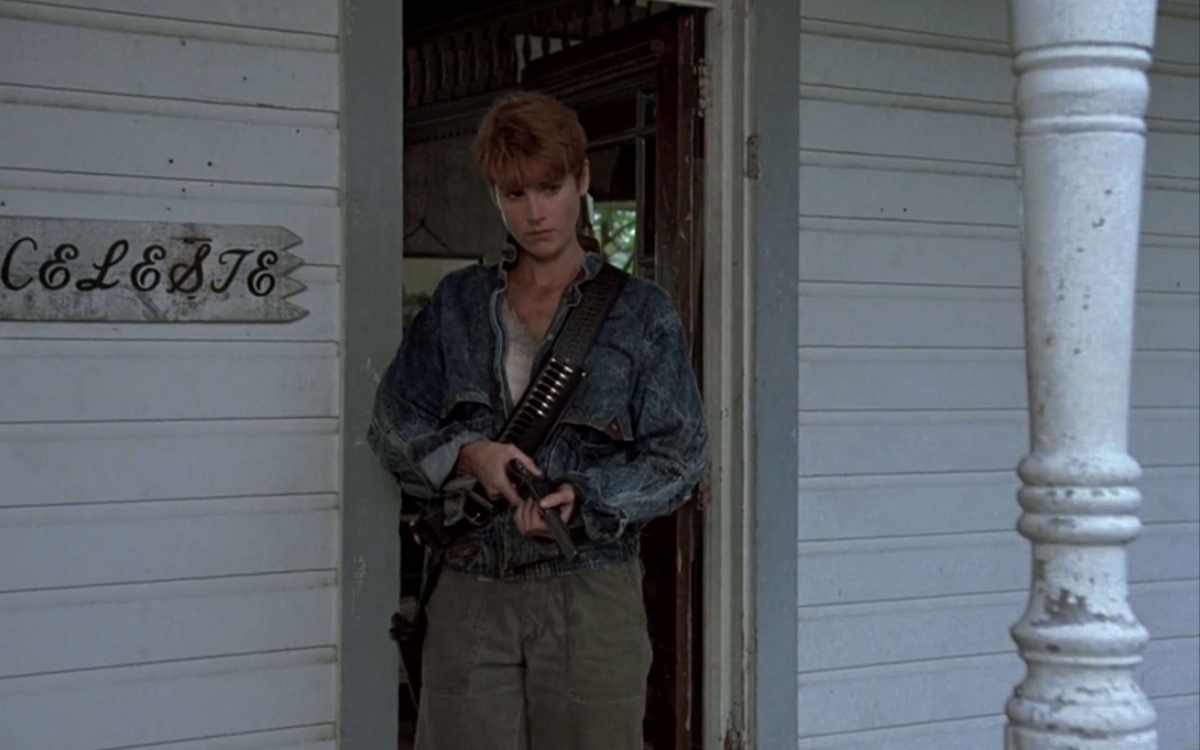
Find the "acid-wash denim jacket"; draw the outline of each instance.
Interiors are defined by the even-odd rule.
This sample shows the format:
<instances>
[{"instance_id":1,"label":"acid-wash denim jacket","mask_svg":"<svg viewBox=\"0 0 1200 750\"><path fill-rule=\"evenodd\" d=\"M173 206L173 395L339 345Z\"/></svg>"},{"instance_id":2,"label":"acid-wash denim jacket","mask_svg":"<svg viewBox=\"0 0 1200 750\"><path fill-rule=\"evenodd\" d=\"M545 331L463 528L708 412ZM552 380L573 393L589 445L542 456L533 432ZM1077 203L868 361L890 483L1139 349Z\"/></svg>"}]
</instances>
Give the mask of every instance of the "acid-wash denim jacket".
<instances>
[{"instance_id":1,"label":"acid-wash denim jacket","mask_svg":"<svg viewBox=\"0 0 1200 750\"><path fill-rule=\"evenodd\" d=\"M447 555L448 568L492 579L543 578L630 559L638 554L639 531L653 518L671 513L686 500L705 468L708 438L701 400L680 320L667 293L649 281L629 278L583 365L587 373L556 429L533 458L549 481L574 485L582 528L575 533L579 556L568 562L553 543L527 537L518 532L511 512L501 512L463 539L469 555ZM462 497L444 491L462 446L480 438L496 439L513 408L504 369L505 335L500 321L507 271L517 254L510 245L501 264L472 266L447 275L412 323L379 386L367 439L386 469L396 476L406 494L427 502L444 502L449 523L462 516ZM568 287L533 367L536 374L568 312L582 297L578 281ZM592 279L605 261L597 252L585 256L583 278Z\"/></svg>"}]
</instances>

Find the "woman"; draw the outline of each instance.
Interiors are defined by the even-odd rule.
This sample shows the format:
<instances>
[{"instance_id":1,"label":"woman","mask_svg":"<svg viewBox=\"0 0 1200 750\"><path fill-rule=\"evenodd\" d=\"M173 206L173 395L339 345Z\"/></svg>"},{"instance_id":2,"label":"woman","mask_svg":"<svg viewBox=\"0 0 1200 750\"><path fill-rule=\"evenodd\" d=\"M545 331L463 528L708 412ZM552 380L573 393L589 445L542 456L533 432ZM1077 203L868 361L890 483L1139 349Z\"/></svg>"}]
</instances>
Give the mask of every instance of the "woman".
<instances>
[{"instance_id":1,"label":"woman","mask_svg":"<svg viewBox=\"0 0 1200 750\"><path fill-rule=\"evenodd\" d=\"M500 264L467 268L447 276L415 319L379 388L369 437L372 447L408 491L453 525L463 514L462 476L471 477L504 509L478 528L471 526L439 553L443 570L428 606L428 633L424 648L424 682L417 727L417 750L642 750L642 723L651 653L642 598L639 532L649 520L670 513L685 501L705 466L708 434L681 324L667 293L647 281L627 278L585 361L586 373L557 429L533 456L495 439L604 259L575 233L589 181L585 134L571 110L548 96L526 93L500 100L485 116L476 140L476 158L509 234L509 245ZM552 489L541 501L522 498L505 469L514 460ZM544 513L557 513L569 530L579 554L569 558L550 540Z\"/></svg>"}]
</instances>

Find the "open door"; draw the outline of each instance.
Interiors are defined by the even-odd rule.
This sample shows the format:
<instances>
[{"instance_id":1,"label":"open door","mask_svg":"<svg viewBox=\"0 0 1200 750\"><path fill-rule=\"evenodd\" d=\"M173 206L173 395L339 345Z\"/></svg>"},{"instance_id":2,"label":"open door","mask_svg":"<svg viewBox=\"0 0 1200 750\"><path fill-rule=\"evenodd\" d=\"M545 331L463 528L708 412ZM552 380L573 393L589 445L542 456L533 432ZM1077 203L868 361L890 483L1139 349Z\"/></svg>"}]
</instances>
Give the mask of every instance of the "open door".
<instances>
[{"instance_id":1,"label":"open door","mask_svg":"<svg viewBox=\"0 0 1200 750\"><path fill-rule=\"evenodd\" d=\"M614 32L533 60L524 71L523 88L548 92L576 109L590 141L592 216L597 238L614 263L662 285L675 298L698 369L700 264L700 130L698 58L700 18L696 11L679 9L657 14ZM647 747L656 750L688 750L699 746L700 708L700 558L698 497L674 515L652 523L643 534L642 556L646 571L645 594L654 659L650 677L645 731Z\"/></svg>"}]
</instances>

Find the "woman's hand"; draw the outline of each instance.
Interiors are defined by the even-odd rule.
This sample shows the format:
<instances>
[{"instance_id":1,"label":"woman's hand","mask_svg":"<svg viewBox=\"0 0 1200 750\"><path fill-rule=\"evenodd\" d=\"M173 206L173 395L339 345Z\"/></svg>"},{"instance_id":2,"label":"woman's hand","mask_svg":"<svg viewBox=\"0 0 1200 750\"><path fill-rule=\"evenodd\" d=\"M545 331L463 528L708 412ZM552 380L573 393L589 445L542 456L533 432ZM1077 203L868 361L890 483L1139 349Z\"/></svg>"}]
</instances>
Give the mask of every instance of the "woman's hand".
<instances>
[{"instance_id":1,"label":"woman's hand","mask_svg":"<svg viewBox=\"0 0 1200 750\"><path fill-rule=\"evenodd\" d=\"M574 487L568 483L560 486L540 500L524 500L514 507L514 517L517 528L523 535L542 538L553 538L542 514L543 510L548 513L559 513L564 525L568 524L574 513L577 499Z\"/></svg>"},{"instance_id":2,"label":"woman's hand","mask_svg":"<svg viewBox=\"0 0 1200 750\"><path fill-rule=\"evenodd\" d=\"M524 502L508 477L506 467L510 461L516 460L532 474L538 477L542 476L542 472L530 458L513 445L486 440L479 440L461 447L455 469L459 472L474 476L480 483L490 498L504 497L514 508L518 508Z\"/></svg>"}]
</instances>

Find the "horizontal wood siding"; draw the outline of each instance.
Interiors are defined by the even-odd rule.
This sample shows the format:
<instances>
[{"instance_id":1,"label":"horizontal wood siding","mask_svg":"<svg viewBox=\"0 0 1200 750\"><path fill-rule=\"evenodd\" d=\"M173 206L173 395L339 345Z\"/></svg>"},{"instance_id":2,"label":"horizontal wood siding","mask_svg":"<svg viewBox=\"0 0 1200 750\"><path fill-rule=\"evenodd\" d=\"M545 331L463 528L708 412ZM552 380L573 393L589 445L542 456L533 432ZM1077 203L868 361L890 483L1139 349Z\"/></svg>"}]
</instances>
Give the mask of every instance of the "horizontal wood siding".
<instances>
[{"instance_id":1,"label":"horizontal wood siding","mask_svg":"<svg viewBox=\"0 0 1200 750\"><path fill-rule=\"evenodd\" d=\"M806 0L801 4L800 179L800 354L799 703L801 750L989 750L1002 744L1003 705L1024 670L1007 630L1024 609L1029 577L1029 544L1017 534L1016 463L1028 450L1016 168L1007 6L1003 0L891 2L884 0ZM1200 656L1200 216L1200 16L1195 3L1161 3L1151 105L1132 393L1131 451L1144 467L1143 537L1131 548L1131 593L1135 610L1153 635L1139 676L1159 711L1160 747L1200 750L1200 681L1195 666Z\"/></svg>"},{"instance_id":2,"label":"horizontal wood siding","mask_svg":"<svg viewBox=\"0 0 1200 750\"><path fill-rule=\"evenodd\" d=\"M294 251L307 262L295 275L308 289L292 299L310 314L291 324L0 323L0 477L0 746L6 750L92 750L149 746L171 750L334 750L338 682L341 219L340 203L338 9L337 0L4 0L0 7L0 215L286 226L303 240Z\"/></svg>"}]
</instances>

